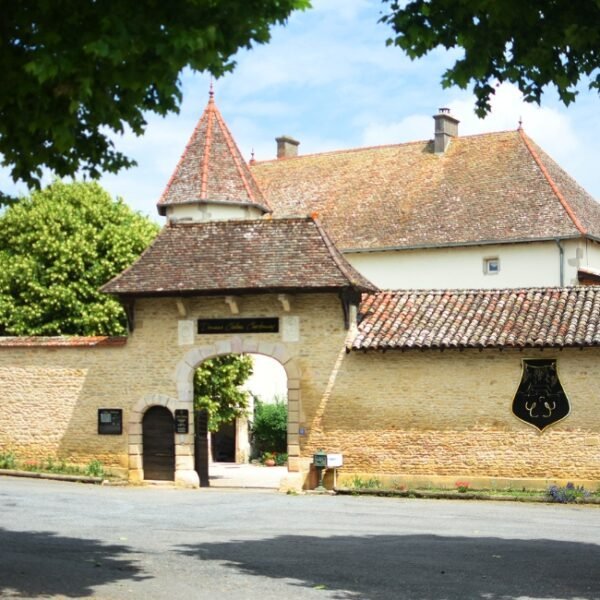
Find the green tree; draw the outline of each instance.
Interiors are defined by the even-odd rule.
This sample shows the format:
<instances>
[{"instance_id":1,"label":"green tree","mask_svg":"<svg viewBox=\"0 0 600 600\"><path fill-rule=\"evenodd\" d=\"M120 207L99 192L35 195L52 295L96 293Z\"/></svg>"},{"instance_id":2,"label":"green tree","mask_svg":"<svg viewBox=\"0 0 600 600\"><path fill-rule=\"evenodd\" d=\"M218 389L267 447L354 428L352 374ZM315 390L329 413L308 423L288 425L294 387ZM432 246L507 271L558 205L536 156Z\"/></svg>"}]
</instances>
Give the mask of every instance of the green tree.
<instances>
[{"instance_id":1,"label":"green tree","mask_svg":"<svg viewBox=\"0 0 600 600\"><path fill-rule=\"evenodd\" d=\"M9 207L0 217L0 335L56 335L65 334L82 335L123 334L126 330L125 313L117 300L98 291L99 287L131 264L157 234L158 226L133 211L119 199L115 201L96 183L54 183Z\"/></svg>"},{"instance_id":2,"label":"green tree","mask_svg":"<svg viewBox=\"0 0 600 600\"><path fill-rule=\"evenodd\" d=\"M259 453L268 452L273 452L282 453L287 451L287 405L285 400L277 397L275 403L264 403L256 398L255 404L254 417L252 428L255 448Z\"/></svg>"},{"instance_id":3,"label":"green tree","mask_svg":"<svg viewBox=\"0 0 600 600\"><path fill-rule=\"evenodd\" d=\"M380 20L392 26L395 36L387 42L399 46L413 59L421 57L439 46L446 48L461 48L465 54L442 76L443 87L456 85L464 89L473 81L477 115L483 116L490 111L490 99L497 83L510 82L518 86L526 101L539 103L545 87L552 84L556 86L560 98L566 106L576 98L576 84L584 77L590 78L589 87L600 91L600 3L596 0L414 0L407 3L396 0L382 0L389 5L389 10Z\"/></svg>"},{"instance_id":4,"label":"green tree","mask_svg":"<svg viewBox=\"0 0 600 600\"><path fill-rule=\"evenodd\" d=\"M110 132L122 132L127 124L137 136L145 131L147 111L164 115L178 110L181 99L180 73L186 67L220 76L234 67L233 55L241 48L269 42L271 25L284 22L292 11L309 7L309 0L181 0L158 1L120 0L116 2L93 0L0 0L0 152L15 181L20 179L30 186L38 185L43 166L61 176L85 173L96 179L102 171L115 172L136 163L115 149Z\"/></svg>"},{"instance_id":5,"label":"green tree","mask_svg":"<svg viewBox=\"0 0 600 600\"><path fill-rule=\"evenodd\" d=\"M253 364L251 356L230 354L209 359L203 362L195 372L194 383L194 405L196 409L207 409L209 417L208 426L210 431L217 431L222 423L227 423L246 414L250 393L240 388L245 383L252 373Z\"/></svg>"}]
</instances>

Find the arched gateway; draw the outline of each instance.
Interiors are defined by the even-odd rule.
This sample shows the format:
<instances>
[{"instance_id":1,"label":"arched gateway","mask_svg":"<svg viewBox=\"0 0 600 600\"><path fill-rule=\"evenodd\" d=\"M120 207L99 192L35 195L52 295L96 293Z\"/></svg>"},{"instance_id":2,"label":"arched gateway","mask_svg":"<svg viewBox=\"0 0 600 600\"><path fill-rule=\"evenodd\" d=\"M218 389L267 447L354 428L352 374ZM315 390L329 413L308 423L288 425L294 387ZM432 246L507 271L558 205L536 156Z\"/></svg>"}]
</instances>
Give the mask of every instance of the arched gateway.
<instances>
[{"instance_id":1,"label":"arched gateway","mask_svg":"<svg viewBox=\"0 0 600 600\"><path fill-rule=\"evenodd\" d=\"M157 415L169 413L172 424L176 409L187 410L189 415L193 415L193 379L196 368L207 359L226 354L262 354L278 361L286 371L288 386L288 471L298 471L300 450L299 443L300 373L296 359L290 355L285 345L281 343L266 343L234 336L214 344L191 348L179 361L174 372L178 393L178 400L158 394L152 394L142 399L134 406L129 423L128 433L130 438L129 451L130 474L134 480L149 479L174 479L180 483L194 486L199 484L198 475L194 469L194 426L193 419L189 420L189 434L178 434L173 431L170 437L165 429L164 418L156 425ZM159 427L163 436L174 440L175 459L173 477L153 476L158 472L162 474L166 473L165 460L156 460L156 442L152 440L152 449L148 453L146 421L151 420L152 433L157 433ZM137 443L139 435L142 431L142 444ZM150 456L151 471L148 473L148 456ZM157 451L164 454L162 447Z\"/></svg>"},{"instance_id":2,"label":"arched gateway","mask_svg":"<svg viewBox=\"0 0 600 600\"><path fill-rule=\"evenodd\" d=\"M152 389L160 391L142 394L129 415L129 467L131 479L144 478L142 420L149 407L161 406L183 417L180 429L175 432L175 481L197 486L198 476L194 469L193 403L193 378L196 367L205 359L229 353L258 353L274 358L283 365L288 377L288 464L291 471L298 470L301 451L298 428L302 414L300 391L302 387L300 363L313 351L316 364L310 363L307 372L327 371L318 367L341 348L362 292L375 291L375 287L348 263L314 217L271 219L269 207L215 105L211 91L210 100L157 206L160 214L168 217L168 224L137 262L101 289L119 297L127 309L131 334L128 346L143 364L150 351L161 356L149 369L156 369ZM171 377L158 376L170 371Z\"/></svg>"}]
</instances>

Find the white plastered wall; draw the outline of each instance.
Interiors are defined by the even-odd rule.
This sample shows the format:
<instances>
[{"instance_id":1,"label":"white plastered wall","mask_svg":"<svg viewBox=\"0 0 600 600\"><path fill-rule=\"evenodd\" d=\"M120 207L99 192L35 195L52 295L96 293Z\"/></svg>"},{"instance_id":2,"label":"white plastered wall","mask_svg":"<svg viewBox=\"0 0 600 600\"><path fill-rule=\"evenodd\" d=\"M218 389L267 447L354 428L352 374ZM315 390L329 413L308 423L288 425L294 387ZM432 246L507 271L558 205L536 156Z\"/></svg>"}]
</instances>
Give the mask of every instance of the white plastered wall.
<instances>
[{"instance_id":1,"label":"white plastered wall","mask_svg":"<svg viewBox=\"0 0 600 600\"><path fill-rule=\"evenodd\" d=\"M600 243L590 240L586 240L585 245L585 249L581 266L590 268L600 270Z\"/></svg>"},{"instance_id":2,"label":"white plastered wall","mask_svg":"<svg viewBox=\"0 0 600 600\"><path fill-rule=\"evenodd\" d=\"M556 286L560 285L560 254L558 244L554 241L540 242L407 250L354 253L344 253L350 263L374 283L382 289L434 289L455 288L462 289L481 288L485 289ZM561 242L564 252L563 285L573 285L577 283L577 270L585 255L585 240L566 240ZM496 257L500 266L499 273L489 274L484 273L484 261ZM600 266L600 249L597 244L593 251L594 264Z\"/></svg>"},{"instance_id":3,"label":"white plastered wall","mask_svg":"<svg viewBox=\"0 0 600 600\"><path fill-rule=\"evenodd\" d=\"M263 211L257 207L250 205L244 206L233 204L181 204L167 207L167 216L169 220L181 222L200 222L229 220L258 219L262 217Z\"/></svg>"}]
</instances>

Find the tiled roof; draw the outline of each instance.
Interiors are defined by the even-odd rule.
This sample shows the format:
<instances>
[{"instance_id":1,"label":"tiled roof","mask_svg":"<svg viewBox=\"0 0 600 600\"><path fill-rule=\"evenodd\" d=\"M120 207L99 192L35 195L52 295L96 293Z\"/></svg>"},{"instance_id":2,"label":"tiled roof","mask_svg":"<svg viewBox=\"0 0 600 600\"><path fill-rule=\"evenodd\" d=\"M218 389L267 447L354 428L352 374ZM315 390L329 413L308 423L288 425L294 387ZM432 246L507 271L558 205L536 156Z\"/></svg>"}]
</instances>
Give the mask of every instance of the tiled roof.
<instances>
[{"instance_id":1,"label":"tiled roof","mask_svg":"<svg viewBox=\"0 0 600 600\"><path fill-rule=\"evenodd\" d=\"M403 248L576 237L583 234L600 239L600 205L520 130L512 131L454 138L444 154L433 154L433 142L427 141L310 155L257 163L251 169L277 217L316 212L339 249Z\"/></svg>"},{"instance_id":2,"label":"tiled roof","mask_svg":"<svg viewBox=\"0 0 600 600\"><path fill-rule=\"evenodd\" d=\"M121 336L41 336L24 336L22 337L0 337L0 348L31 347L58 347L62 348L69 347L75 348L94 347L107 347L124 346L127 342L127 337Z\"/></svg>"},{"instance_id":3,"label":"tiled roof","mask_svg":"<svg viewBox=\"0 0 600 600\"><path fill-rule=\"evenodd\" d=\"M537 347L550 348L600 346L600 287L574 287L568 288L426 291L387 291L364 296L359 312L359 330L350 349L357 350L483 348L518 348Z\"/></svg>"},{"instance_id":4,"label":"tiled roof","mask_svg":"<svg viewBox=\"0 0 600 600\"><path fill-rule=\"evenodd\" d=\"M268 203L263 196L215 104L211 91L209 102L189 141L177 166L164 192L157 205L159 214L165 215L167 205L212 202L222 203L247 204L258 206L265 212L269 211Z\"/></svg>"},{"instance_id":5,"label":"tiled roof","mask_svg":"<svg viewBox=\"0 0 600 600\"><path fill-rule=\"evenodd\" d=\"M215 294L226 292L311 291L337 290L350 288L360 291L372 291L378 289L353 268L336 249L318 223L311 218L271 219L173 224L164 228L152 244L133 265L101 288L104 292L123 295Z\"/></svg>"}]
</instances>

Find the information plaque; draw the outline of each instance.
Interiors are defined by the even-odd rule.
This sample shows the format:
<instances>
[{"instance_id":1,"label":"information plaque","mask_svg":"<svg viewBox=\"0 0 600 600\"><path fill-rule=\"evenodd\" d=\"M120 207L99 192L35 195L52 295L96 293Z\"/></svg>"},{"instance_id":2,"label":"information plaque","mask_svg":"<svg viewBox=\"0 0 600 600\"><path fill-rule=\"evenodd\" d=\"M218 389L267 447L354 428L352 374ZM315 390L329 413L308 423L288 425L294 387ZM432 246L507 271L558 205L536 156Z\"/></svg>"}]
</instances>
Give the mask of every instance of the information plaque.
<instances>
[{"instance_id":1,"label":"information plaque","mask_svg":"<svg viewBox=\"0 0 600 600\"><path fill-rule=\"evenodd\" d=\"M186 409L175 409L175 432L178 434L187 434L189 431L189 411Z\"/></svg>"},{"instance_id":2,"label":"information plaque","mask_svg":"<svg viewBox=\"0 0 600 600\"><path fill-rule=\"evenodd\" d=\"M279 318L229 318L227 319L203 319L198 321L198 334L228 334L251 333L279 333Z\"/></svg>"},{"instance_id":3,"label":"information plaque","mask_svg":"<svg viewBox=\"0 0 600 600\"><path fill-rule=\"evenodd\" d=\"M109 435L122 435L122 409L114 409L102 408L98 410L98 434Z\"/></svg>"}]
</instances>

